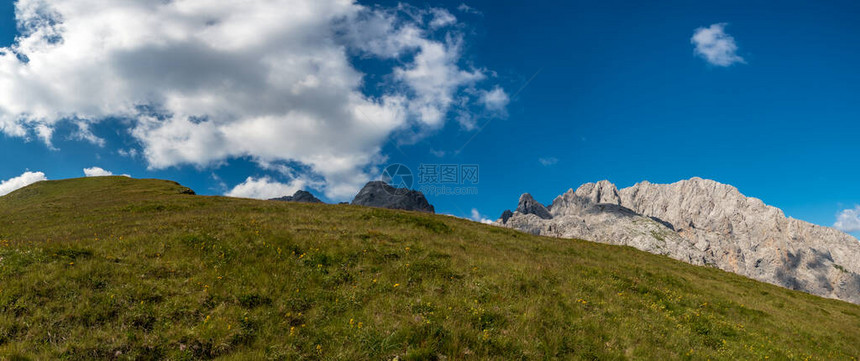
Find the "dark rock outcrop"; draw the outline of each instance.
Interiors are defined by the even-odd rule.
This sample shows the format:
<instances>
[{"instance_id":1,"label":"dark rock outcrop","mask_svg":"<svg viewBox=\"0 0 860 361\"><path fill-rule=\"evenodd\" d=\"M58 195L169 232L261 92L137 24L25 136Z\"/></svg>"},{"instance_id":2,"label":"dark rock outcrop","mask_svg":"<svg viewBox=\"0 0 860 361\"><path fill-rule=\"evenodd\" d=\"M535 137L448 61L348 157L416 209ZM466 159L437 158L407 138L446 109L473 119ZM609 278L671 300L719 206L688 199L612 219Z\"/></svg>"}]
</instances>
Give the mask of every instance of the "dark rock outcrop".
<instances>
[{"instance_id":1,"label":"dark rock outcrop","mask_svg":"<svg viewBox=\"0 0 860 361\"><path fill-rule=\"evenodd\" d=\"M524 193L519 199L519 203L517 208L517 212L524 214L533 214L537 216L542 219L552 219L553 217L547 209L547 208L538 202L528 193Z\"/></svg>"},{"instance_id":2,"label":"dark rock outcrop","mask_svg":"<svg viewBox=\"0 0 860 361\"><path fill-rule=\"evenodd\" d=\"M431 213L435 213L435 208L428 202L423 193L419 191L393 187L381 181L372 181L367 184L356 196L351 204L363 206L393 209L418 211Z\"/></svg>"},{"instance_id":3,"label":"dark rock outcrop","mask_svg":"<svg viewBox=\"0 0 860 361\"><path fill-rule=\"evenodd\" d=\"M501 223L504 224L512 217L513 217L513 212L509 210L505 210L502 214L500 218L501 219Z\"/></svg>"},{"instance_id":4,"label":"dark rock outcrop","mask_svg":"<svg viewBox=\"0 0 860 361\"><path fill-rule=\"evenodd\" d=\"M294 195L290 196L286 196L279 198L269 199L275 201L296 202L303 203L324 203L309 192L302 190L298 190Z\"/></svg>"}]
</instances>

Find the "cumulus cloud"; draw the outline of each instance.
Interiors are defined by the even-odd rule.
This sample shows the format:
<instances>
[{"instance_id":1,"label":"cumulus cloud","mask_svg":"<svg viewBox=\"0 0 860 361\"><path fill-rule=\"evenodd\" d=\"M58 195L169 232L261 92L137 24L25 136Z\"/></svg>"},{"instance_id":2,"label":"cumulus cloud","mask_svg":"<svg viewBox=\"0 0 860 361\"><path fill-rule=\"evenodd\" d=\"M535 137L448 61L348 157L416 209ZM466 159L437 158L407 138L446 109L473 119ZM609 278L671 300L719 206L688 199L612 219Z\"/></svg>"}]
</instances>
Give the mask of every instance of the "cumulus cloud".
<instances>
[{"instance_id":1,"label":"cumulus cloud","mask_svg":"<svg viewBox=\"0 0 860 361\"><path fill-rule=\"evenodd\" d=\"M716 66L726 67L738 63L745 63L744 59L740 56L736 54L738 49L734 38L725 32L726 23L718 23L696 29L691 39L691 43L695 45L694 53L698 56L704 59L709 63Z\"/></svg>"},{"instance_id":2,"label":"cumulus cloud","mask_svg":"<svg viewBox=\"0 0 860 361\"><path fill-rule=\"evenodd\" d=\"M497 87L490 91L482 91L482 94L480 98L480 102L487 108L485 109L496 112L504 112L510 100L508 95L501 87Z\"/></svg>"},{"instance_id":3,"label":"cumulus cloud","mask_svg":"<svg viewBox=\"0 0 860 361\"><path fill-rule=\"evenodd\" d=\"M490 224L494 222L491 220L482 215L475 207L471 211L470 219L474 221L486 224Z\"/></svg>"},{"instance_id":4,"label":"cumulus cloud","mask_svg":"<svg viewBox=\"0 0 860 361\"><path fill-rule=\"evenodd\" d=\"M403 5L392 8L367 7L346 0L256 0L240 1L199 0L96 2L89 0L20 0L16 2L16 19L20 33L12 47L0 48L0 131L10 136L41 139L48 147L59 122L74 122L80 131L71 137L102 146L105 141L90 131L90 125L109 118L120 118L140 145L139 153L153 170L185 165L207 167L245 156L259 163L299 164L311 175L325 179L324 193L334 199L352 196L385 159L380 149L390 137L400 134L423 134L443 126L453 107L480 105L478 95L490 71L462 64L464 37L454 15L443 9L419 9ZM352 63L355 58L371 59L384 66L382 84L365 84L365 74ZM500 99L505 90L494 88L491 93ZM134 148L122 152L134 157Z\"/></svg>"},{"instance_id":5,"label":"cumulus cloud","mask_svg":"<svg viewBox=\"0 0 860 361\"><path fill-rule=\"evenodd\" d=\"M549 157L545 158L539 158L538 160L541 165L546 166L551 166L557 164L559 160L557 158L553 157Z\"/></svg>"},{"instance_id":6,"label":"cumulus cloud","mask_svg":"<svg viewBox=\"0 0 860 361\"><path fill-rule=\"evenodd\" d=\"M114 174L111 172L103 169L99 167L90 167L92 168L87 168L83 169L83 171L86 177L94 177L111 176Z\"/></svg>"},{"instance_id":7,"label":"cumulus cloud","mask_svg":"<svg viewBox=\"0 0 860 361\"><path fill-rule=\"evenodd\" d=\"M304 180L296 179L289 183L282 183L274 180L270 177L255 178L249 177L242 183L236 186L225 194L225 196L242 198L263 199L268 199L277 198L289 195L293 195L296 191L301 190L307 185Z\"/></svg>"},{"instance_id":8,"label":"cumulus cloud","mask_svg":"<svg viewBox=\"0 0 860 361\"><path fill-rule=\"evenodd\" d=\"M860 232L860 204L853 209L846 209L840 212L837 216L837 220L834 225L834 228L844 232Z\"/></svg>"},{"instance_id":9,"label":"cumulus cloud","mask_svg":"<svg viewBox=\"0 0 860 361\"><path fill-rule=\"evenodd\" d=\"M86 177L96 177L111 176L115 175L112 172L99 167L90 167L92 168L87 168L83 169L83 171ZM130 175L126 174L124 174L121 176L130 177Z\"/></svg>"},{"instance_id":10,"label":"cumulus cloud","mask_svg":"<svg viewBox=\"0 0 860 361\"><path fill-rule=\"evenodd\" d=\"M30 172L28 171L19 176L0 182L0 196L6 195L14 191L40 181L48 180L43 172Z\"/></svg>"}]
</instances>

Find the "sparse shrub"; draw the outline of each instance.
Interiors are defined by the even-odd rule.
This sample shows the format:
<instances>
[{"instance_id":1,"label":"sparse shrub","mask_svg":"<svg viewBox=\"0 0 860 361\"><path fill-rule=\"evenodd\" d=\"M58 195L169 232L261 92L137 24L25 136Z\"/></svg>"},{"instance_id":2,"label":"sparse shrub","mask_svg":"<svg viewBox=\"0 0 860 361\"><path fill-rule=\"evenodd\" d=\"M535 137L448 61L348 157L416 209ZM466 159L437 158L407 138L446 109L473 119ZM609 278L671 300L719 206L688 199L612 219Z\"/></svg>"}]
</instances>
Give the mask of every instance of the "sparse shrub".
<instances>
[{"instance_id":1,"label":"sparse shrub","mask_svg":"<svg viewBox=\"0 0 860 361\"><path fill-rule=\"evenodd\" d=\"M238 297L239 304L243 307L250 309L256 308L262 306L266 306L271 305L272 299L268 297L262 295L256 294L245 294Z\"/></svg>"}]
</instances>

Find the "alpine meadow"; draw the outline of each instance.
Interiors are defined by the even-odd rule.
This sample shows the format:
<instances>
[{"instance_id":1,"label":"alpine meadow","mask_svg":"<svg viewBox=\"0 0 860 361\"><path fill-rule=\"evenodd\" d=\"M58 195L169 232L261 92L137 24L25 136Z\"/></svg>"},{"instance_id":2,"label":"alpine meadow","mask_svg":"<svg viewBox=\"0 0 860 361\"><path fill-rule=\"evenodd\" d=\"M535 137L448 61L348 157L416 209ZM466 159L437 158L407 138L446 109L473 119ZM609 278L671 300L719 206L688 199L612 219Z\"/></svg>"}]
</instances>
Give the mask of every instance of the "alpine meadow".
<instances>
[{"instance_id":1,"label":"alpine meadow","mask_svg":"<svg viewBox=\"0 0 860 361\"><path fill-rule=\"evenodd\" d=\"M504 0L0 0L0 360L330 361L735 360L860 361L860 44L860 1Z\"/></svg>"},{"instance_id":2,"label":"alpine meadow","mask_svg":"<svg viewBox=\"0 0 860 361\"><path fill-rule=\"evenodd\" d=\"M169 181L102 177L37 183L0 198L0 280L0 351L7 359L216 359L235 360L258 359L500 359L850 359L860 352L860 306L776 287L712 268L695 266L627 247L536 236L447 216L345 205L303 204L190 195L189 189Z\"/></svg>"}]
</instances>

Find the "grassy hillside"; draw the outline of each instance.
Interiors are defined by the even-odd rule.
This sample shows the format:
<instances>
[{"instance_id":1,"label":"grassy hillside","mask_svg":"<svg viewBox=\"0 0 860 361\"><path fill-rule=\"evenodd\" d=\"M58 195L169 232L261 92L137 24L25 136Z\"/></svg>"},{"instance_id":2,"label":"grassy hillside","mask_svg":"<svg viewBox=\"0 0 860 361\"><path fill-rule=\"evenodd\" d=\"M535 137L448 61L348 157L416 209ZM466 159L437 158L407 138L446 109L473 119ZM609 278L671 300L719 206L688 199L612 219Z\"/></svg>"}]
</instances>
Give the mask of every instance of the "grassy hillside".
<instances>
[{"instance_id":1,"label":"grassy hillside","mask_svg":"<svg viewBox=\"0 0 860 361\"><path fill-rule=\"evenodd\" d=\"M713 269L697 267L624 247L532 236L450 217L348 206L296 204L187 195L173 182L111 177L42 182L0 198L0 358L17 359L288 359L501 359L851 359L860 355L860 306L783 289Z\"/></svg>"}]
</instances>

